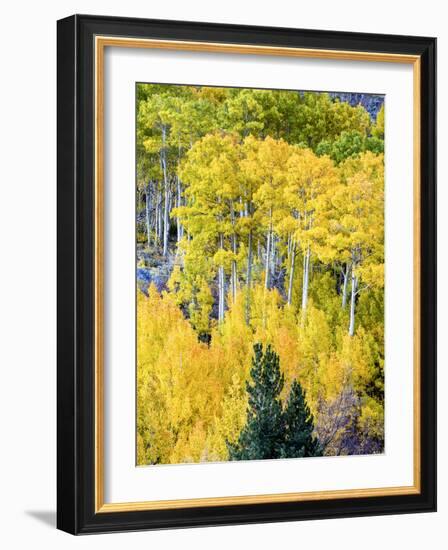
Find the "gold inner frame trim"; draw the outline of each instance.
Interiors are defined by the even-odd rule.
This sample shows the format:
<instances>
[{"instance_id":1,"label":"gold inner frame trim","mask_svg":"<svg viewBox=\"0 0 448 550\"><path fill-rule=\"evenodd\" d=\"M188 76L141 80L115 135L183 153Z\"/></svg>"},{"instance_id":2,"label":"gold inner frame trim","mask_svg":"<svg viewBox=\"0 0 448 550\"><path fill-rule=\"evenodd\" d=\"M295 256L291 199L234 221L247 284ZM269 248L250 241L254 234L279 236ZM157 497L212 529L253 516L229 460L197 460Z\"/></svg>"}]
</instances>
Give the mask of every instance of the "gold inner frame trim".
<instances>
[{"instance_id":1,"label":"gold inner frame trim","mask_svg":"<svg viewBox=\"0 0 448 550\"><path fill-rule=\"evenodd\" d=\"M250 504L308 501L418 494L421 492L420 381L421 358L420 353L420 272L421 268L420 231L420 159L421 153L420 132L421 106L420 87L421 83L420 56L372 52L314 49L189 41L127 38L108 36L96 36L94 45L95 65L95 284L95 357L94 361L95 377L95 472L95 496L94 501L95 513L102 513ZM413 65L413 184L414 211L413 216L414 261L413 270L414 325L413 376L413 485L407 486L269 494L169 500L114 503L104 503L104 311L104 97L104 52L106 47L135 48L224 53L295 57L334 60L404 63Z\"/></svg>"}]
</instances>

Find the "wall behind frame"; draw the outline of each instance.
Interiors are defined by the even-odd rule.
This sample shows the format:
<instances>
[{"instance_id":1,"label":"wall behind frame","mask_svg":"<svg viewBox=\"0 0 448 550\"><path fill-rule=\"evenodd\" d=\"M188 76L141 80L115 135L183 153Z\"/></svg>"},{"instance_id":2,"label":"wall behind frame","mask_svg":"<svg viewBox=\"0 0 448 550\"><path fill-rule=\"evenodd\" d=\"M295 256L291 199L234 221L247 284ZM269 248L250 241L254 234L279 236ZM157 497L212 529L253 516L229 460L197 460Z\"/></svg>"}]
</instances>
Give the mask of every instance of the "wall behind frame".
<instances>
[{"instance_id":1,"label":"wall behind frame","mask_svg":"<svg viewBox=\"0 0 448 550\"><path fill-rule=\"evenodd\" d=\"M420 2L391 2L378 0L362 10L327 0L316 3L256 0L211 3L200 0L168 0L164 3L110 0L68 1L55 4L19 0L4 7L3 18L6 23L0 36L2 56L2 81L0 105L2 142L0 217L1 253L0 286L1 369L0 400L1 436L0 473L2 530L0 536L8 548L29 547L37 542L47 548L121 548L126 545L189 549L244 547L272 548L279 544L321 549L350 550L359 546L366 550L399 545L409 550L425 547L442 548L448 517L448 476L444 467L439 469L439 513L426 514L188 530L85 537L80 540L55 530L56 400L55 385L56 302L55 298L56 200L56 20L74 13L80 13L325 29L365 32L438 36L439 119L442 123L438 134L440 152L448 150L448 138L444 131L448 113L444 99L448 94L448 37L440 1L428 0L423 11ZM443 284L448 268L448 252L440 237L438 264L439 274L439 365L448 365L447 332L448 286ZM448 200L448 169L441 154L439 177L439 236L448 234L448 217L444 214ZM448 422L447 399L439 399L439 460L442 465L448 453L448 442L441 434ZM448 370L439 368L439 392L448 386Z\"/></svg>"}]
</instances>

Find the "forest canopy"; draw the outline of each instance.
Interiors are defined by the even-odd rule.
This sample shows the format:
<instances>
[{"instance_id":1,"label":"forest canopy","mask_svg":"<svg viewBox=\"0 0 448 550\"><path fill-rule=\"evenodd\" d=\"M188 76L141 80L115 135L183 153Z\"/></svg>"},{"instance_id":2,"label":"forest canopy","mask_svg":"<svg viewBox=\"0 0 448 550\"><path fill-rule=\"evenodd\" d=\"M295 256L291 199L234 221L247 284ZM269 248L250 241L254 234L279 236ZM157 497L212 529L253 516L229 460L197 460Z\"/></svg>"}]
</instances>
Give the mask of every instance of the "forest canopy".
<instances>
[{"instance_id":1,"label":"forest canopy","mask_svg":"<svg viewBox=\"0 0 448 550\"><path fill-rule=\"evenodd\" d=\"M243 459L381 453L384 447L384 108L382 96L291 91L137 84L137 232L137 461L138 465ZM271 423L260 423L265 405L278 412L279 445L268 444ZM274 371L279 380L275 395L256 387L254 375L271 381Z\"/></svg>"}]
</instances>

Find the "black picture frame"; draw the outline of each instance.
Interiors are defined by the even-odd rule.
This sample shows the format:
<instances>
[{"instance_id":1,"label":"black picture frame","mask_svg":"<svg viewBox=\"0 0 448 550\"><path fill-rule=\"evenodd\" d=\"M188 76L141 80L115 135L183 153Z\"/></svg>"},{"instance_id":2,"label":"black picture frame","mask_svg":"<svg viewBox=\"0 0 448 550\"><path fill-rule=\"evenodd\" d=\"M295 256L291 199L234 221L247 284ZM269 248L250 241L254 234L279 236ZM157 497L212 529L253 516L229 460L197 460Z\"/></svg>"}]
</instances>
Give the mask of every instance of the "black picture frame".
<instances>
[{"instance_id":1,"label":"black picture frame","mask_svg":"<svg viewBox=\"0 0 448 550\"><path fill-rule=\"evenodd\" d=\"M57 415L58 419L57 494L57 527L72 534L315 519L436 511L436 123L436 42L434 38L278 28L78 15L57 21L57 81L58 103L57 111L58 247L58 330ZM420 215L421 253L420 289L421 389L420 441L421 445L420 492L415 494L234 505L95 513L95 451L94 330L95 298L94 294L95 260L94 229L95 219L94 196L95 134L94 121L94 39L96 35L285 47L417 55L421 61L421 165L420 181L421 209Z\"/></svg>"}]
</instances>

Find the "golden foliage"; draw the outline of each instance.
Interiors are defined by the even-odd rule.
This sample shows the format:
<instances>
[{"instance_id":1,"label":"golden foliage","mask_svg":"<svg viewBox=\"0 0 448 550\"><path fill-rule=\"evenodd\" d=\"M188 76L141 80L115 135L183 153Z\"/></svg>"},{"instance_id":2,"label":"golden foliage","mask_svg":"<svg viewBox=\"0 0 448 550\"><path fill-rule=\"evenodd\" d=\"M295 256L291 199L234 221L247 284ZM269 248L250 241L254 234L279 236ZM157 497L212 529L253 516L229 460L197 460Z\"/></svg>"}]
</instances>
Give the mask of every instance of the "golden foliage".
<instances>
[{"instance_id":1,"label":"golden foliage","mask_svg":"<svg viewBox=\"0 0 448 550\"><path fill-rule=\"evenodd\" d=\"M234 442L245 422L247 399L245 384L248 379L254 342L270 343L278 352L285 379L284 398L286 398L293 380L298 379L304 388L312 414L317 416L319 400L330 401L340 394L344 386L351 385L362 393L377 367L378 355L375 338L361 328L353 338L344 331L337 337L332 331L324 312L310 304L306 322L302 325L293 310L285 305L277 290L267 290L259 283L252 291L253 311L250 325L245 324L244 307L244 293L240 291L226 313L223 324L212 329L210 346L200 341L190 322L185 319L171 294L164 292L160 295L152 285L147 298L141 291L138 295L138 323L137 334L138 378L137 382L138 418L137 459L139 464L173 463L228 460L227 441ZM366 395L361 408L360 426L368 433L378 434L382 431L383 405Z\"/></svg>"},{"instance_id":2,"label":"golden foliage","mask_svg":"<svg viewBox=\"0 0 448 550\"><path fill-rule=\"evenodd\" d=\"M323 93L153 85L139 85L137 119L137 183L141 210L145 212L145 233L138 233L139 244L147 247L138 268L153 268L148 258L163 240L163 267L170 275L163 293L151 285L147 294L137 293L137 464L150 464L228 460L227 442L235 442L246 420L247 388L254 343L270 344L278 355L285 380L282 399L287 400L292 382L298 380L306 392L307 402L321 434L332 434L334 419L345 416L356 425L358 438L383 440L384 434L384 305L384 156L362 148L352 152L349 141L341 140L337 164L325 148L347 132L382 142L384 135L384 108L373 125L363 106L352 107ZM342 427L327 447L333 452L343 439ZM177 240L172 236L176 224Z\"/></svg>"}]
</instances>

